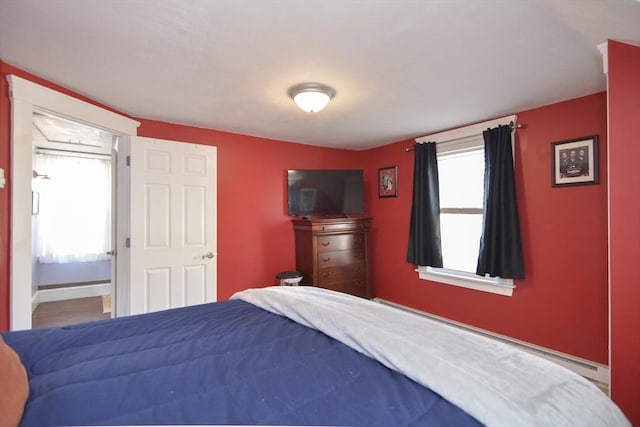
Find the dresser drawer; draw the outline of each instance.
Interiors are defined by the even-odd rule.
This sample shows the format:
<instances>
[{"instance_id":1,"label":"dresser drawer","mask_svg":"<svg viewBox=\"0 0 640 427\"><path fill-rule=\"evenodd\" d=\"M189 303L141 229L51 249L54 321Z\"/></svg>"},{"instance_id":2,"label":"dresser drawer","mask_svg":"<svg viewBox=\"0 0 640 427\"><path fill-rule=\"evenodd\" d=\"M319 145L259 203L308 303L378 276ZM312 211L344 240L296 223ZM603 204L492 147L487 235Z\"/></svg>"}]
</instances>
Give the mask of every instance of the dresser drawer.
<instances>
[{"instance_id":1,"label":"dresser drawer","mask_svg":"<svg viewBox=\"0 0 640 427\"><path fill-rule=\"evenodd\" d=\"M365 266L363 262L346 265L336 266L332 267L320 268L318 278L318 285L323 286L334 282L338 282L348 280L364 280L365 274Z\"/></svg>"},{"instance_id":2,"label":"dresser drawer","mask_svg":"<svg viewBox=\"0 0 640 427\"><path fill-rule=\"evenodd\" d=\"M333 218L315 219L293 219L295 235L296 259L296 270L303 274L303 283L347 293L365 298L371 298L371 288L369 268L369 237L371 218Z\"/></svg>"},{"instance_id":3,"label":"dresser drawer","mask_svg":"<svg viewBox=\"0 0 640 427\"><path fill-rule=\"evenodd\" d=\"M357 249L355 250L345 250L328 252L318 253L318 268L321 269L327 267L339 266L356 263L360 262L364 260L364 249Z\"/></svg>"},{"instance_id":4,"label":"dresser drawer","mask_svg":"<svg viewBox=\"0 0 640 427\"><path fill-rule=\"evenodd\" d=\"M323 252L341 250L356 248L362 248L364 245L364 235L360 233L356 233L354 234L343 234L339 235L317 236L317 252Z\"/></svg>"}]
</instances>

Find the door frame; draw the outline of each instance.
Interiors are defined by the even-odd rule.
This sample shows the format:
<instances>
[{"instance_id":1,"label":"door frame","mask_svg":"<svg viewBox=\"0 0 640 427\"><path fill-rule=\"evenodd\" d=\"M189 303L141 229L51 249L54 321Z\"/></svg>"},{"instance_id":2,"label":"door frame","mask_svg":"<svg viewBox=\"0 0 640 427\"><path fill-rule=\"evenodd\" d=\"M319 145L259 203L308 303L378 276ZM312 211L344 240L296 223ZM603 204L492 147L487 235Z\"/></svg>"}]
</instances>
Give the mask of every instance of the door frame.
<instances>
[{"instance_id":1,"label":"door frame","mask_svg":"<svg viewBox=\"0 0 640 427\"><path fill-rule=\"evenodd\" d=\"M110 132L123 137L136 136L140 122L94 105L14 75L7 75L11 104L11 235L10 262L10 330L32 329L32 252L31 235L32 147L32 117L34 110L52 114ZM115 282L117 287L125 287L129 284ZM118 210L129 208L119 203ZM116 248L121 244L118 240Z\"/></svg>"}]
</instances>

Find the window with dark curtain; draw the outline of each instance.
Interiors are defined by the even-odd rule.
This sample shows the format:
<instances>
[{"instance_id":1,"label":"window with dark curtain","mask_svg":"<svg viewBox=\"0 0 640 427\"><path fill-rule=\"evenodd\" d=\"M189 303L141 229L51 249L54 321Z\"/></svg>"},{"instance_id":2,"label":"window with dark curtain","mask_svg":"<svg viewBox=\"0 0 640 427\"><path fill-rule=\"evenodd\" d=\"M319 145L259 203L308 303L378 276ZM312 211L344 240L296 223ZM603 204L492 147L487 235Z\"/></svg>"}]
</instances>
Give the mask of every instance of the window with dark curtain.
<instances>
[{"instance_id":1,"label":"window with dark curtain","mask_svg":"<svg viewBox=\"0 0 640 427\"><path fill-rule=\"evenodd\" d=\"M441 245L440 223L439 187L436 148L436 143L430 142L428 143L417 143L414 147L414 168L413 193L407 261L415 265L436 267L441 268L443 265Z\"/></svg>"},{"instance_id":2,"label":"window with dark curtain","mask_svg":"<svg viewBox=\"0 0 640 427\"><path fill-rule=\"evenodd\" d=\"M485 155L484 197L483 212L484 216L479 258L476 275L516 279L524 279L524 270L518 210L516 196L511 137L511 126L499 126L483 132Z\"/></svg>"}]
</instances>

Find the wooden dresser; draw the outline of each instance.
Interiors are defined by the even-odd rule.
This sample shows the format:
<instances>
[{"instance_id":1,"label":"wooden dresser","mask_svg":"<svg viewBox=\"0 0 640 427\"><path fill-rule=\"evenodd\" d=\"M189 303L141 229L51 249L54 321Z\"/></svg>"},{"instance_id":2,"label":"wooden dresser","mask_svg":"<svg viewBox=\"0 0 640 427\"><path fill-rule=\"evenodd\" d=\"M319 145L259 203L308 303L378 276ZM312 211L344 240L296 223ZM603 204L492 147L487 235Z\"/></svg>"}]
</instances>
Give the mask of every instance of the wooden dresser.
<instances>
[{"instance_id":1,"label":"wooden dresser","mask_svg":"<svg viewBox=\"0 0 640 427\"><path fill-rule=\"evenodd\" d=\"M296 257L296 270L303 274L302 284L315 286L339 291L365 298L371 297L369 267L368 246L371 218L342 218L338 219L293 219L295 235Z\"/></svg>"}]
</instances>

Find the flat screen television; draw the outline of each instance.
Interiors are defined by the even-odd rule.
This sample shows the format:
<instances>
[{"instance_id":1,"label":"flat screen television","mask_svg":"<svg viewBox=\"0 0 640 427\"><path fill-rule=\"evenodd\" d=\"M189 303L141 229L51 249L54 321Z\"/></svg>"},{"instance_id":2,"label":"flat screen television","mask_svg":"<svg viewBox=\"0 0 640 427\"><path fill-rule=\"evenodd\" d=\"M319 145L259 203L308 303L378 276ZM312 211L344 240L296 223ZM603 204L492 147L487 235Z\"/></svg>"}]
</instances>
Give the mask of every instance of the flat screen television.
<instances>
[{"instance_id":1,"label":"flat screen television","mask_svg":"<svg viewBox=\"0 0 640 427\"><path fill-rule=\"evenodd\" d=\"M352 170L348 169L336 170L320 169L322 170L288 170L288 214L292 216L301 216L305 217L318 216L345 216L364 213L364 170Z\"/></svg>"}]
</instances>

